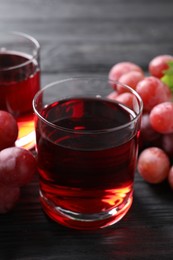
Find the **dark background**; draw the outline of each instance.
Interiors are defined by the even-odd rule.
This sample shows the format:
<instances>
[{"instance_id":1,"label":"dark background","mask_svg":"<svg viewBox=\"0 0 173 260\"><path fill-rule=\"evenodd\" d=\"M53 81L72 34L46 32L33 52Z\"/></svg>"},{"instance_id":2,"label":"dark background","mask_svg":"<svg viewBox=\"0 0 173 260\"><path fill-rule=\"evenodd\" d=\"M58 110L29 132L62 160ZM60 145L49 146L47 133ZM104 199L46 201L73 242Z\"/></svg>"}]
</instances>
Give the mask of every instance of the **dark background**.
<instances>
[{"instance_id":1,"label":"dark background","mask_svg":"<svg viewBox=\"0 0 173 260\"><path fill-rule=\"evenodd\" d=\"M84 76L107 75L112 65L120 61L128 60L137 63L147 72L149 61L155 56L161 54L173 54L173 0L167 0L69 0L0 0L0 30L10 31L15 30L27 33L37 38L41 45L41 76L42 86L53 81L74 76ZM54 223L45 216L40 206L38 196L38 182L37 177L28 185L23 187L21 199L13 212L5 215L0 215L0 259L49 260L59 259L64 260L94 260L99 259L103 260L122 259L173 259L173 192L166 182L160 185L150 185L144 182L137 172L135 182L134 203L128 214L117 224L109 228L93 232L84 232L71 230Z\"/></svg>"}]
</instances>

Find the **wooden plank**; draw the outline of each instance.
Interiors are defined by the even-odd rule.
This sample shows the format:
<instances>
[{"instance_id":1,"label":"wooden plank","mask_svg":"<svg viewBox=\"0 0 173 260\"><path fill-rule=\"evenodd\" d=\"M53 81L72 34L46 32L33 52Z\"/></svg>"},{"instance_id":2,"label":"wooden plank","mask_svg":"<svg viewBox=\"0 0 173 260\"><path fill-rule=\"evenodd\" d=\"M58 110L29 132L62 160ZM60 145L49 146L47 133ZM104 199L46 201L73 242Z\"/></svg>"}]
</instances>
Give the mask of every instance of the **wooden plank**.
<instances>
[{"instance_id":1,"label":"wooden plank","mask_svg":"<svg viewBox=\"0 0 173 260\"><path fill-rule=\"evenodd\" d=\"M45 46L43 42L41 57L42 68L43 72L50 72L54 73L61 72L67 73L71 72L82 73L86 72L101 73L108 73L111 66L118 62L128 60L136 63L141 66L145 70L147 70L149 61L156 55L168 53L169 54L173 53L173 44L158 44L156 49L156 44L139 44L129 43L128 46L124 43L120 44L114 43L92 43L80 42L74 43L68 42L62 42L64 43L59 43Z\"/></svg>"},{"instance_id":2,"label":"wooden plank","mask_svg":"<svg viewBox=\"0 0 173 260\"><path fill-rule=\"evenodd\" d=\"M0 8L1 18L11 20L20 18L24 21L30 20L34 17L40 20L45 20L46 17L49 17L49 20L54 19L58 17L59 19L64 18L66 19L71 18L76 18L81 19L85 18L89 19L92 17L95 19L100 18L104 20L105 18L118 19L140 19L144 17L147 18L157 18L161 19L167 17L167 18L172 17L172 4L171 0L164 0L166 1L158 0L144 0L140 1L136 0L108 0L104 1L94 0L95 1L89 0L88 1L82 0L48 0L50 1L42 0L33 1L17 0L1 0L0 4Z\"/></svg>"}]
</instances>

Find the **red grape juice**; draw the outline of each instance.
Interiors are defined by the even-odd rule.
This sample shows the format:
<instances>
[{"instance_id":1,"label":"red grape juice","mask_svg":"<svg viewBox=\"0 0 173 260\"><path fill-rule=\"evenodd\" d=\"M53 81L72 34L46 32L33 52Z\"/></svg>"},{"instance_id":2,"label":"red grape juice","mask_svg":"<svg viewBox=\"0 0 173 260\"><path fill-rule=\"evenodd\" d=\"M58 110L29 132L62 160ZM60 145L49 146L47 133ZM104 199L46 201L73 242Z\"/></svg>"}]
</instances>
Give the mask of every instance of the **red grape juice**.
<instances>
[{"instance_id":1,"label":"red grape juice","mask_svg":"<svg viewBox=\"0 0 173 260\"><path fill-rule=\"evenodd\" d=\"M14 52L0 52L0 109L5 110L11 113L16 119L18 124L19 130L19 134L18 138L21 139L26 136L33 132L34 128L32 102L33 98L36 93L40 88L40 74L38 62L35 60L29 55L19 52Z\"/></svg>"},{"instance_id":2,"label":"red grape juice","mask_svg":"<svg viewBox=\"0 0 173 260\"><path fill-rule=\"evenodd\" d=\"M116 222L123 217L130 207L132 202L133 185L137 154L139 129L134 127L134 112L121 104L109 100L98 98L74 98L72 99L62 100L47 106L41 112L42 119L36 117L36 134L37 142L38 162L40 177L40 197L43 208L51 218L58 222L70 227L80 229L92 229L109 225ZM124 128L120 126L127 124Z\"/></svg>"}]
</instances>

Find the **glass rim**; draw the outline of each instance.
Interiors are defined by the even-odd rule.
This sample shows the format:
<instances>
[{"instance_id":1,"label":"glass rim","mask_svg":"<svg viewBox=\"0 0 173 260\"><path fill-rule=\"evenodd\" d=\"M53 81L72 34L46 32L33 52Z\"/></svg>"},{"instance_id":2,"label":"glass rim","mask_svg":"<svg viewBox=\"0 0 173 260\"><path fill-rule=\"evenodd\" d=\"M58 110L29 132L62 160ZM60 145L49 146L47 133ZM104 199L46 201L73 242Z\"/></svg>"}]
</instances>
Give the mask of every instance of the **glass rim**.
<instances>
[{"instance_id":1,"label":"glass rim","mask_svg":"<svg viewBox=\"0 0 173 260\"><path fill-rule=\"evenodd\" d=\"M33 43L34 47L33 49L35 48L34 54L28 56L32 56L27 61L23 62L20 64L14 66L10 66L5 68L0 68L0 72L12 70L25 66L31 63L35 60L36 60L39 55L40 47L40 45L37 39L36 39L32 36L28 34L22 32L16 31L11 31L7 32L3 32L2 34L7 35L13 35L22 37L28 40ZM1 51L1 46L0 49ZM5 49L5 46L4 47ZM14 51L15 53L15 50Z\"/></svg>"},{"instance_id":2,"label":"glass rim","mask_svg":"<svg viewBox=\"0 0 173 260\"><path fill-rule=\"evenodd\" d=\"M120 83L119 81L111 80L107 78L94 78L72 77L70 78L64 79L56 81L53 82L48 84L44 87L39 90L35 95L33 99L32 104L35 115L45 123L51 127L55 129L70 133L85 134L101 134L108 133L116 131L118 131L127 127L128 127L136 121L137 121L140 116L141 116L143 109L143 102L141 97L140 96L134 89L127 85ZM46 90L56 85L58 85L64 82L71 81L73 80L103 80L108 83L109 82L115 84L119 84L130 90L135 96L137 99L139 103L139 111L137 114L135 111L135 117L129 122L117 127L107 128L106 128L99 130L82 130L70 129L65 127L59 126L51 122L50 122L42 116L39 112L36 107L36 102L40 95ZM112 99L106 98L102 98L102 100L109 101L113 102L111 103L115 103L117 102ZM81 98L84 96L80 95L81 96L74 95L73 98Z\"/></svg>"}]
</instances>

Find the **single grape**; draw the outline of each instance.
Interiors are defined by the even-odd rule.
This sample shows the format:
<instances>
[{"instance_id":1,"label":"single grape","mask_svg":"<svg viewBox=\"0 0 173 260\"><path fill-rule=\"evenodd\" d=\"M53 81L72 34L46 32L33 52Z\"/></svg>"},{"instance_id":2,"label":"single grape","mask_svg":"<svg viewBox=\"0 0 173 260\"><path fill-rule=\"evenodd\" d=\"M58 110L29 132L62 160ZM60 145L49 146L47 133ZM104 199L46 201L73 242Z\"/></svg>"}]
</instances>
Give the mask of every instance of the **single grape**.
<instances>
[{"instance_id":1,"label":"single grape","mask_svg":"<svg viewBox=\"0 0 173 260\"><path fill-rule=\"evenodd\" d=\"M162 148L167 154L170 158L171 159L173 159L173 134L164 134L162 138Z\"/></svg>"},{"instance_id":2,"label":"single grape","mask_svg":"<svg viewBox=\"0 0 173 260\"><path fill-rule=\"evenodd\" d=\"M133 111L134 105L135 100L133 94L126 92L127 93L123 93L119 95L114 99L119 102L132 109Z\"/></svg>"},{"instance_id":3,"label":"single grape","mask_svg":"<svg viewBox=\"0 0 173 260\"><path fill-rule=\"evenodd\" d=\"M117 101L123 104L132 109L134 108L134 106L135 102L134 97L131 93L127 92L123 93L119 95L117 92L118 91L114 91L108 95L107 98Z\"/></svg>"},{"instance_id":4,"label":"single grape","mask_svg":"<svg viewBox=\"0 0 173 260\"><path fill-rule=\"evenodd\" d=\"M118 92L114 90L114 91L110 93L107 97L107 98L112 99L114 100L114 98L115 100L118 95Z\"/></svg>"},{"instance_id":5,"label":"single grape","mask_svg":"<svg viewBox=\"0 0 173 260\"><path fill-rule=\"evenodd\" d=\"M169 171L168 178L168 182L171 188L173 189L173 165L172 165Z\"/></svg>"},{"instance_id":6,"label":"single grape","mask_svg":"<svg viewBox=\"0 0 173 260\"><path fill-rule=\"evenodd\" d=\"M159 79L155 77L151 76L145 78L138 83L136 87L136 90L141 97L143 101L144 106L144 110L147 112L150 112L152 108L156 105L160 103L165 102L170 100L171 94L169 87L166 85Z\"/></svg>"},{"instance_id":7,"label":"single grape","mask_svg":"<svg viewBox=\"0 0 173 260\"><path fill-rule=\"evenodd\" d=\"M131 71L129 72L124 74L119 78L119 82L125 85L127 85L134 89L136 89L136 87L138 83L139 82L144 79L144 73L139 71ZM118 85L117 86L117 90L119 94L129 91L120 84Z\"/></svg>"},{"instance_id":8,"label":"single grape","mask_svg":"<svg viewBox=\"0 0 173 260\"><path fill-rule=\"evenodd\" d=\"M141 67L134 63L127 61L123 61L125 62L120 62L116 64L110 69L108 77L110 80L114 80L118 81L120 77L126 73L130 72L131 71L137 71L141 73L143 73L143 71Z\"/></svg>"},{"instance_id":9,"label":"single grape","mask_svg":"<svg viewBox=\"0 0 173 260\"><path fill-rule=\"evenodd\" d=\"M14 144L17 138L18 134L18 128L17 123L15 119L9 112L0 110L0 150L4 149L11 146L14 146Z\"/></svg>"},{"instance_id":10,"label":"single grape","mask_svg":"<svg viewBox=\"0 0 173 260\"><path fill-rule=\"evenodd\" d=\"M149 114L144 112L141 118L141 129L140 138L140 142L142 145L142 147L146 147L157 144L157 146L159 146L161 145L162 135L155 131L152 127L150 121Z\"/></svg>"},{"instance_id":11,"label":"single grape","mask_svg":"<svg viewBox=\"0 0 173 260\"><path fill-rule=\"evenodd\" d=\"M156 131L163 134L173 133L173 102L164 102L160 104L159 104L154 107L153 108L150 113L150 122L153 128Z\"/></svg>"},{"instance_id":12,"label":"single grape","mask_svg":"<svg viewBox=\"0 0 173 260\"><path fill-rule=\"evenodd\" d=\"M164 71L168 69L169 65L168 64L169 61L173 61L173 56L165 54L166 55L160 55L155 57L150 61L149 66L149 70L150 74L156 77L160 78L164 75Z\"/></svg>"},{"instance_id":13,"label":"single grape","mask_svg":"<svg viewBox=\"0 0 173 260\"><path fill-rule=\"evenodd\" d=\"M8 212L12 210L18 201L20 196L20 188L18 187L8 186L1 184L0 185L0 214L3 214Z\"/></svg>"},{"instance_id":14,"label":"single grape","mask_svg":"<svg viewBox=\"0 0 173 260\"><path fill-rule=\"evenodd\" d=\"M137 164L137 168L139 173L143 178L146 181L150 183L159 183L166 179L168 175L170 167L170 163L169 158L165 152L161 149L156 147L150 147L145 149L140 153Z\"/></svg>"},{"instance_id":15,"label":"single grape","mask_svg":"<svg viewBox=\"0 0 173 260\"><path fill-rule=\"evenodd\" d=\"M15 147L11 147L5 149L0 152L0 183L2 183L5 185L22 186L27 184L31 180L33 176L36 171L36 160L30 151L27 150L23 148Z\"/></svg>"}]
</instances>

